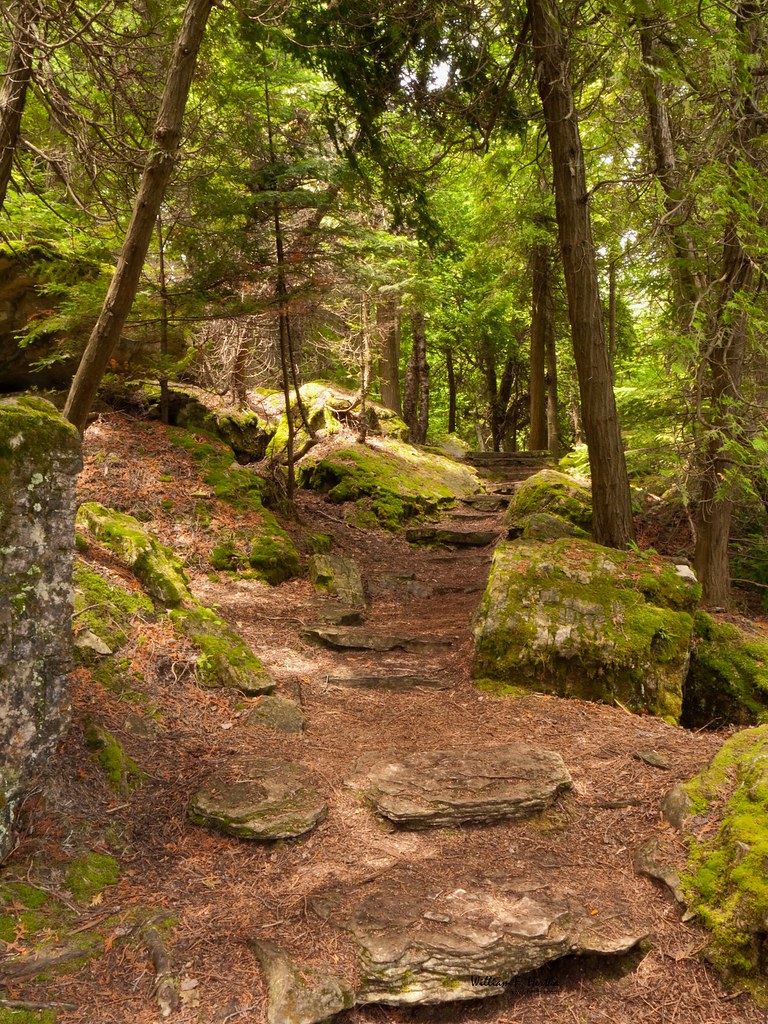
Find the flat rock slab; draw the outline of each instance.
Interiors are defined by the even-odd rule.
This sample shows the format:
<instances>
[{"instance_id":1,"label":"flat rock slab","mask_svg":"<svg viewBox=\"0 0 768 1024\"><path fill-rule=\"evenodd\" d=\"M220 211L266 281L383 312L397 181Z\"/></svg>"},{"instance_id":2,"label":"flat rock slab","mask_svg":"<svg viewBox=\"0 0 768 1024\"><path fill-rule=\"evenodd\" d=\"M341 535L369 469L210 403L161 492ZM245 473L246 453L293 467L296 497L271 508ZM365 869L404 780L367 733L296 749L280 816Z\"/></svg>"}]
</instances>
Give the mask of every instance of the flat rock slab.
<instances>
[{"instance_id":1,"label":"flat rock slab","mask_svg":"<svg viewBox=\"0 0 768 1024\"><path fill-rule=\"evenodd\" d=\"M302 767L294 763L261 757L250 762L244 777L235 782L229 782L218 776L211 777L205 787L196 793L190 802L188 814L192 822L239 838L259 840L273 840L298 837L313 829L327 815L327 805L309 782Z\"/></svg>"},{"instance_id":2,"label":"flat rock slab","mask_svg":"<svg viewBox=\"0 0 768 1024\"><path fill-rule=\"evenodd\" d=\"M497 541L500 535L499 530L485 531L470 531L447 528L427 527L415 527L406 530L405 535L408 542L416 544L441 544L453 546L472 547L480 547L487 546Z\"/></svg>"},{"instance_id":3,"label":"flat rock slab","mask_svg":"<svg viewBox=\"0 0 768 1024\"><path fill-rule=\"evenodd\" d=\"M268 987L268 1024L319 1024L354 1005L354 991L350 985L334 976L296 962L271 942L260 941L250 943L264 973Z\"/></svg>"},{"instance_id":4,"label":"flat rock slab","mask_svg":"<svg viewBox=\"0 0 768 1024\"><path fill-rule=\"evenodd\" d=\"M443 638L420 638L387 634L380 634L353 628L343 629L308 628L302 631L302 635L307 639L320 642L329 647L340 649L354 649L384 651L399 649L412 653L426 653L450 647L454 640Z\"/></svg>"},{"instance_id":5,"label":"flat rock slab","mask_svg":"<svg viewBox=\"0 0 768 1024\"><path fill-rule=\"evenodd\" d=\"M304 724L304 714L296 702L288 698L274 695L262 697L254 709L247 715L246 724L250 726L258 726L280 732L289 733L298 733L302 731Z\"/></svg>"},{"instance_id":6,"label":"flat rock slab","mask_svg":"<svg viewBox=\"0 0 768 1024\"><path fill-rule=\"evenodd\" d=\"M404 757L395 753L370 752L358 761L348 784L365 794L377 812L395 823L413 828L421 828L460 824L479 824L529 816L548 807L560 794L572 787L572 781L559 753L523 744L507 744L485 748L464 750L421 751Z\"/></svg>"},{"instance_id":7,"label":"flat rock slab","mask_svg":"<svg viewBox=\"0 0 768 1024\"><path fill-rule=\"evenodd\" d=\"M395 675L341 676L329 676L327 680L330 685L346 688L400 691L407 691L421 688L445 690L450 688L450 684L442 681L419 676L393 674Z\"/></svg>"},{"instance_id":8,"label":"flat rock slab","mask_svg":"<svg viewBox=\"0 0 768 1024\"><path fill-rule=\"evenodd\" d=\"M309 572L311 581L315 587L336 597L347 607L358 608L365 605L365 595L363 583L358 566L353 560L340 555L326 554L315 554L309 560Z\"/></svg>"},{"instance_id":9,"label":"flat rock slab","mask_svg":"<svg viewBox=\"0 0 768 1024\"><path fill-rule=\"evenodd\" d=\"M316 604L312 609L316 621L325 625L344 626L362 625L366 617L359 608L350 608L329 602Z\"/></svg>"},{"instance_id":10,"label":"flat rock slab","mask_svg":"<svg viewBox=\"0 0 768 1024\"><path fill-rule=\"evenodd\" d=\"M626 907L601 905L599 918L571 897L552 892L540 882L489 876L458 879L448 885L402 873L378 879L373 890L351 901L337 891L316 896L310 901L314 911L332 924L350 934L358 949L360 980L356 995L356 1004L379 1003L402 1005L436 1004L499 995L513 979L568 954L626 955L647 937L647 929L629 926Z\"/></svg>"}]
</instances>

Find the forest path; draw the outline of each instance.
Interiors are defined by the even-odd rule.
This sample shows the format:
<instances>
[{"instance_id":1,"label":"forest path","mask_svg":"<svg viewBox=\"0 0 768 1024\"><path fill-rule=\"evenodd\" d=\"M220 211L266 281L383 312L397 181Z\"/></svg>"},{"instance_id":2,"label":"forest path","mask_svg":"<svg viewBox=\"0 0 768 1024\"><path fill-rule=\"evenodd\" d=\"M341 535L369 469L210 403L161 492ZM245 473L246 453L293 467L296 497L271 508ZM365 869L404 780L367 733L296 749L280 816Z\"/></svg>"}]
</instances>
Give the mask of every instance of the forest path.
<instances>
[{"instance_id":1,"label":"forest path","mask_svg":"<svg viewBox=\"0 0 768 1024\"><path fill-rule=\"evenodd\" d=\"M466 889L491 872L542 894L566 896L608 925L654 936L643 961L623 978L596 977L594 961L569 958L510 984L503 996L415 1010L372 1004L345 1012L338 1024L445 1022L663 1024L764 1024L764 1015L747 998L733 998L698 956L707 936L694 925L682 926L680 910L668 893L633 871L634 850L652 835L676 839L660 822L659 803L674 782L688 780L718 749L722 736L690 732L616 708L536 694L512 699L481 693L471 684L472 620L487 579L493 547L428 547L407 543L403 534L358 528L347 521L344 509L311 492L299 492L293 533L330 533L334 552L357 561L367 591L364 629L451 641L418 653L332 650L307 640L303 630L318 624L318 595L306 575L276 586L212 575L204 558L190 559L193 590L239 629L276 679L279 694L298 699L306 716L303 733L281 733L247 723L257 702L231 691L201 690L191 673L146 676L146 688L160 712L155 725L140 735L128 703L84 678L73 690L76 721L93 714L123 742L149 777L129 798L114 798L74 728L64 753L52 821L31 840L52 863L72 837L96 849L117 851L122 875L98 913L142 906L165 908L176 920L168 939L178 971L192 995L177 1019L198 1024L267 1024L267 992L251 942L270 940L300 963L354 981L358 967L351 939L314 911L318 898L333 894L349 907L374 892L387 899ZM402 759L424 751L471 751L512 743L533 744L561 755L574 788L539 818L414 831L390 825L376 817L347 783L361 756L389 750ZM254 756L301 764L328 805L327 819L301 840L268 844L239 840L192 825L186 815L191 796L214 774L243 779ZM117 416L94 435L86 494L110 504L143 510L165 544L195 537L186 495L196 487L192 465L168 446L159 427L137 429ZM51 996L83 1008L59 1013L59 1024L156 1024L151 971L141 944L115 942L97 961L51 987ZM444 687L393 691L332 686L330 678L350 674L427 676ZM444 522L503 535L502 512L479 515L462 503ZM148 451L164 474L182 481L170 497L157 489L157 469L146 469ZM664 771L636 757L651 748L670 766ZM142 650L169 642L146 627Z\"/></svg>"}]
</instances>

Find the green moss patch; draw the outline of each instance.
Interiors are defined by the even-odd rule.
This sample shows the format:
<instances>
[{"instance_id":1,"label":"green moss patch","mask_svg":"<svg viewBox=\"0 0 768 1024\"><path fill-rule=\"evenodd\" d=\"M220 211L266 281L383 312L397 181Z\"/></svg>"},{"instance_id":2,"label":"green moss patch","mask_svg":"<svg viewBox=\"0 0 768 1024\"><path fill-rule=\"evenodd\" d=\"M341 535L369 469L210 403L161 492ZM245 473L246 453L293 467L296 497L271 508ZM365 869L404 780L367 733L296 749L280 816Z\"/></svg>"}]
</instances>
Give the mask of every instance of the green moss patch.
<instances>
[{"instance_id":1,"label":"green moss patch","mask_svg":"<svg viewBox=\"0 0 768 1024\"><path fill-rule=\"evenodd\" d=\"M691 729L709 725L715 727L727 724L748 725L768 720L768 641L744 635L738 627L729 623L718 623L704 612L698 612L695 622L694 643L689 673L686 681L682 723Z\"/></svg>"},{"instance_id":2,"label":"green moss patch","mask_svg":"<svg viewBox=\"0 0 768 1024\"><path fill-rule=\"evenodd\" d=\"M82 902L89 902L108 887L117 883L119 879L119 865L113 857L98 853L90 853L71 862L66 870L66 886L74 898Z\"/></svg>"},{"instance_id":3,"label":"green moss patch","mask_svg":"<svg viewBox=\"0 0 768 1024\"><path fill-rule=\"evenodd\" d=\"M503 693L537 690L590 700L620 702L635 711L649 711L677 721L681 712L682 692L699 588L677 574L674 567L659 557L608 549L584 540L560 539L551 543L517 542L500 544L496 549L487 588L476 618L474 677L479 686Z\"/></svg>"},{"instance_id":4,"label":"green moss patch","mask_svg":"<svg viewBox=\"0 0 768 1024\"><path fill-rule=\"evenodd\" d=\"M480 489L477 477L472 470L443 457L394 440L377 438L368 445L343 446L322 456L307 455L297 466L297 480L301 486L328 493L330 499L337 503L366 500L367 509L375 518L375 523L389 529L397 529L410 519L435 514L455 504L455 498L475 493Z\"/></svg>"},{"instance_id":5,"label":"green moss patch","mask_svg":"<svg viewBox=\"0 0 768 1024\"><path fill-rule=\"evenodd\" d=\"M154 604L142 590L130 590L115 583L107 581L101 574L88 566L81 559L76 559L73 570L73 579L75 591L75 613L74 630L76 635L85 629L100 639L113 650L122 647L126 642L136 622L154 618Z\"/></svg>"},{"instance_id":6,"label":"green moss patch","mask_svg":"<svg viewBox=\"0 0 768 1024\"><path fill-rule=\"evenodd\" d=\"M716 966L732 976L747 980L764 1000L768 997L768 987L763 976L768 916L768 725L738 732L726 742L707 768L685 786L692 803L689 842L689 871L683 880L684 888L705 925L712 931L713 943L709 956Z\"/></svg>"},{"instance_id":7,"label":"green moss patch","mask_svg":"<svg viewBox=\"0 0 768 1024\"><path fill-rule=\"evenodd\" d=\"M193 608L175 609L171 613L174 626L201 651L197 660L198 680L205 687L233 687L248 695L258 695L273 692L275 684L259 659L244 642L241 637L211 610L199 605Z\"/></svg>"}]
</instances>

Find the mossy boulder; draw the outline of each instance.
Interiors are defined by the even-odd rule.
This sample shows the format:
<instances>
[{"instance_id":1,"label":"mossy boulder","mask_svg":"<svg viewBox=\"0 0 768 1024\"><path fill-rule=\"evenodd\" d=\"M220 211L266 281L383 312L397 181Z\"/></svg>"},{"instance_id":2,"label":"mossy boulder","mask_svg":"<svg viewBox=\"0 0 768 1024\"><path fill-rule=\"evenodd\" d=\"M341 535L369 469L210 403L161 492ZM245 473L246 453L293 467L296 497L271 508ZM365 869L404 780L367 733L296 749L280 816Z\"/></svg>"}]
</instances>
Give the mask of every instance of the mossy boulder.
<instances>
[{"instance_id":1,"label":"mossy boulder","mask_svg":"<svg viewBox=\"0 0 768 1024\"><path fill-rule=\"evenodd\" d=\"M271 693L275 687L274 682L260 660L238 634L233 630L210 609L196 603L195 607L174 608L170 614L176 629L191 641L200 651L197 661L197 679L202 686L210 688L232 687L249 696Z\"/></svg>"},{"instance_id":2,"label":"mossy boulder","mask_svg":"<svg viewBox=\"0 0 768 1024\"><path fill-rule=\"evenodd\" d=\"M695 619L694 640L690 668L685 686L682 723L689 728L735 724L744 726L768 720L768 640L756 635L748 635L732 623L719 623L706 613L698 612Z\"/></svg>"},{"instance_id":3,"label":"mossy boulder","mask_svg":"<svg viewBox=\"0 0 768 1024\"><path fill-rule=\"evenodd\" d=\"M687 813L682 820L688 844L688 869L682 880L684 892L703 922L712 931L713 941L707 955L717 967L733 978L745 981L764 1002L768 1000L768 978L766 974L766 951L768 947L768 770L768 725L740 731L729 738L708 766L683 787L688 798Z\"/></svg>"},{"instance_id":4,"label":"mossy boulder","mask_svg":"<svg viewBox=\"0 0 768 1024\"><path fill-rule=\"evenodd\" d=\"M590 489L568 475L553 469L545 468L527 478L518 486L505 515L505 524L510 530L525 534L526 524L529 531L536 526L530 522L530 517L544 514L549 517L562 521L579 531L578 535L589 535L592 525L592 503ZM554 536L566 534L554 532Z\"/></svg>"},{"instance_id":5,"label":"mossy boulder","mask_svg":"<svg viewBox=\"0 0 768 1024\"><path fill-rule=\"evenodd\" d=\"M360 409L359 395L338 386L316 380L301 386L300 393L307 420L316 436L327 437L341 431L343 423L356 424ZM366 404L366 423L369 431L400 440L407 440L409 433L407 426L396 413L369 399ZM288 442L288 419L285 413L285 403L282 394L275 394L264 401L265 408L277 421L277 427L265 453L269 456L277 456L285 450ZM291 406L291 416L294 427L294 442L297 449L310 440L295 400Z\"/></svg>"},{"instance_id":6,"label":"mossy boulder","mask_svg":"<svg viewBox=\"0 0 768 1024\"><path fill-rule=\"evenodd\" d=\"M480 488L477 476L473 470L444 457L396 440L377 438L366 444L342 445L321 455L310 453L297 465L297 480L300 486L326 492L332 502L365 501L376 524L395 530L410 519L435 514L455 504L456 499L478 492Z\"/></svg>"},{"instance_id":7,"label":"mossy boulder","mask_svg":"<svg viewBox=\"0 0 768 1024\"><path fill-rule=\"evenodd\" d=\"M473 674L477 685L501 693L540 691L598 701L620 702L634 711L648 711L676 721L681 713L683 684L688 667L694 612L700 593L698 585L659 556L608 549L585 540L563 539L547 543L517 541L501 543L495 551L488 585L477 614L475 629L476 649Z\"/></svg>"},{"instance_id":8,"label":"mossy boulder","mask_svg":"<svg viewBox=\"0 0 768 1024\"><path fill-rule=\"evenodd\" d=\"M546 512L536 512L519 518L514 526L509 528L509 538L533 541L542 541L570 537L589 539L590 534L563 517Z\"/></svg>"},{"instance_id":9,"label":"mossy boulder","mask_svg":"<svg viewBox=\"0 0 768 1024\"><path fill-rule=\"evenodd\" d=\"M79 636L87 632L99 638L112 653L126 644L132 630L139 621L155 620L154 603L141 588L129 589L116 581L110 581L79 558L75 560L73 574L75 593L75 645L80 661L93 661L89 656L90 648L86 645L80 646L77 641Z\"/></svg>"},{"instance_id":10,"label":"mossy boulder","mask_svg":"<svg viewBox=\"0 0 768 1024\"><path fill-rule=\"evenodd\" d=\"M159 543L140 522L131 516L106 507L96 502L82 504L78 512L77 519L78 528L85 530L111 550L118 558L126 564L142 583L147 593L165 606L176 607L189 598L188 579L179 560L171 550Z\"/></svg>"}]
</instances>

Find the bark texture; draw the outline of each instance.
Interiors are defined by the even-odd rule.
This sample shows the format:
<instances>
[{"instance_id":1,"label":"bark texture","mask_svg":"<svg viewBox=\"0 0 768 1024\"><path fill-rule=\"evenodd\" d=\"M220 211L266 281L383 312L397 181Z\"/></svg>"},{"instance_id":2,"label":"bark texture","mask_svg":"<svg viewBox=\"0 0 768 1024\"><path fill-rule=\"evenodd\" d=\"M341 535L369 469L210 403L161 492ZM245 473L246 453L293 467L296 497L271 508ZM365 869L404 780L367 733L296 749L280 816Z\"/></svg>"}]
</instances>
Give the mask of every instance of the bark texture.
<instances>
[{"instance_id":1,"label":"bark texture","mask_svg":"<svg viewBox=\"0 0 768 1024\"><path fill-rule=\"evenodd\" d=\"M553 165L557 223L568 301L569 317L581 399L583 425L589 451L594 507L593 532L598 543L623 549L634 536L629 484L606 344L590 218L584 157L573 95L566 38L556 0L531 0L530 6L538 91L542 102Z\"/></svg>"},{"instance_id":2,"label":"bark texture","mask_svg":"<svg viewBox=\"0 0 768 1024\"><path fill-rule=\"evenodd\" d=\"M29 3L21 2L11 6L9 13L15 23L8 58L0 92L0 210L2 210L10 181L14 155L19 137L23 113L33 70L33 43L28 30L35 18Z\"/></svg>"}]
</instances>

